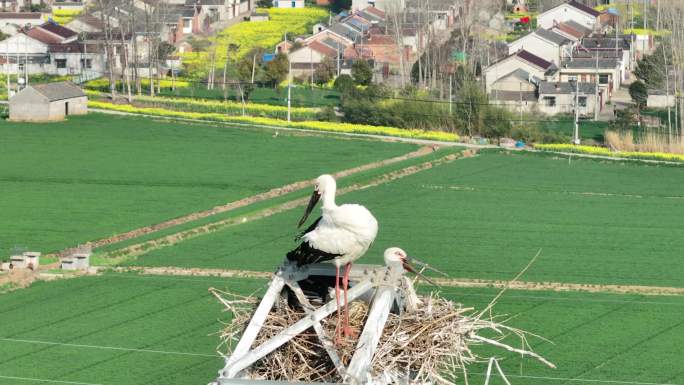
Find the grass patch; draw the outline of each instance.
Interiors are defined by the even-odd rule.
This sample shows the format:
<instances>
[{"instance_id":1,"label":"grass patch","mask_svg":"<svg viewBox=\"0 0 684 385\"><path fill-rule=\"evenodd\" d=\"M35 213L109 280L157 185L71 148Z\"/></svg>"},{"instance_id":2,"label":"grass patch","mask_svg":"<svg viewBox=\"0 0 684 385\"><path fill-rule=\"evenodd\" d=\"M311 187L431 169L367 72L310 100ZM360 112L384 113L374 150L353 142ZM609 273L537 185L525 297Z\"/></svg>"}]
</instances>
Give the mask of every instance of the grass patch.
<instances>
[{"instance_id":1,"label":"grass patch","mask_svg":"<svg viewBox=\"0 0 684 385\"><path fill-rule=\"evenodd\" d=\"M66 122L43 124L0 122L0 162L4 166L0 171L0 188L3 193L0 210L3 214L0 220L0 252L6 255L13 246L20 245L46 253L229 202L293 182L403 154L416 149L415 145L298 134L283 132L275 139L271 130L245 129L155 120L145 118L92 114L85 117L72 117Z\"/></svg>"}]
</instances>

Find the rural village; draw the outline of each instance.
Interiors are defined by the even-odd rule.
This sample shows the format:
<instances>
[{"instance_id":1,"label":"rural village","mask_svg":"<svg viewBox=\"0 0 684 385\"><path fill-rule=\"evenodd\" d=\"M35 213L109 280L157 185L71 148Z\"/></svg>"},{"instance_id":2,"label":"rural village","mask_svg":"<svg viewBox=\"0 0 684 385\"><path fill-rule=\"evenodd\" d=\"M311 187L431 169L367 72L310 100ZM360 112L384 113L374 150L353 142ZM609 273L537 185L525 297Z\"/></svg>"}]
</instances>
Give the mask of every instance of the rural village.
<instances>
[{"instance_id":1,"label":"rural village","mask_svg":"<svg viewBox=\"0 0 684 385\"><path fill-rule=\"evenodd\" d=\"M276 385L281 384L408 385L684 385L684 0L0 0L0 343L0 385L47 384L100 385Z\"/></svg>"}]
</instances>

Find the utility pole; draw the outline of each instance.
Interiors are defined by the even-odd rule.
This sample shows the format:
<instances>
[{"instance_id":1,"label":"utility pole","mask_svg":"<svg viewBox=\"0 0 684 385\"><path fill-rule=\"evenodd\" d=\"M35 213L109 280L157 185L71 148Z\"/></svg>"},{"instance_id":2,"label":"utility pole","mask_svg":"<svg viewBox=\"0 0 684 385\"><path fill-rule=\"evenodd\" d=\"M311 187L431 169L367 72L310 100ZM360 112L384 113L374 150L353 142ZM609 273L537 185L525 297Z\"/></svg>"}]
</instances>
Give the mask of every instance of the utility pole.
<instances>
[{"instance_id":1,"label":"utility pole","mask_svg":"<svg viewBox=\"0 0 684 385\"><path fill-rule=\"evenodd\" d=\"M287 106L287 121L290 122L291 120L291 85L292 81L291 68L291 63L289 60L288 79L288 85Z\"/></svg>"},{"instance_id":2,"label":"utility pole","mask_svg":"<svg viewBox=\"0 0 684 385\"><path fill-rule=\"evenodd\" d=\"M579 96L579 80L574 80L575 88L575 101L574 105L575 113L575 122L573 136L573 144L578 145L580 144L579 133L579 102L578 104Z\"/></svg>"},{"instance_id":3,"label":"utility pole","mask_svg":"<svg viewBox=\"0 0 684 385\"><path fill-rule=\"evenodd\" d=\"M595 93L594 120L596 121L598 120L599 112L599 57L600 51L598 51L599 48L600 50L600 43L597 47L597 51L595 52L596 56L596 63L595 86ZM579 85L579 80L578 83Z\"/></svg>"},{"instance_id":4,"label":"utility pole","mask_svg":"<svg viewBox=\"0 0 684 385\"><path fill-rule=\"evenodd\" d=\"M450 75L449 78L449 114L452 115L453 111L453 95L452 91L453 85L453 78L452 80L453 75Z\"/></svg>"},{"instance_id":5,"label":"utility pole","mask_svg":"<svg viewBox=\"0 0 684 385\"><path fill-rule=\"evenodd\" d=\"M256 57L256 53L253 57L252 70L251 77L251 81L252 85L254 83L255 73Z\"/></svg>"},{"instance_id":6,"label":"utility pole","mask_svg":"<svg viewBox=\"0 0 684 385\"><path fill-rule=\"evenodd\" d=\"M519 85L519 108L520 120L520 124L522 127L523 117L523 112L522 93L522 82L520 82Z\"/></svg>"}]
</instances>

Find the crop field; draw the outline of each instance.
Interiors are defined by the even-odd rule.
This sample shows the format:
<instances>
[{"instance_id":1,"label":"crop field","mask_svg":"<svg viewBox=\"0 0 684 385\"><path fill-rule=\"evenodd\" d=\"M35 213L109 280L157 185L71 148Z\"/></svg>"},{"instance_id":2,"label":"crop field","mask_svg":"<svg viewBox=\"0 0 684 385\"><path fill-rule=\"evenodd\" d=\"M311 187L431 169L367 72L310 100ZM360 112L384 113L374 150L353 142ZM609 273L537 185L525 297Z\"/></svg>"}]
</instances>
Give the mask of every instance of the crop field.
<instances>
[{"instance_id":1,"label":"crop field","mask_svg":"<svg viewBox=\"0 0 684 385\"><path fill-rule=\"evenodd\" d=\"M390 246L400 246L417 257L433 263L454 277L489 279L511 279L541 247L541 257L525 276L525 280L597 284L626 284L682 287L684 267L680 257L681 241L684 237L681 219L684 215L684 184L675 182L684 180L684 168L561 158L525 154L484 153L474 158L463 159L388 183L341 196L338 202L362 202L374 212L380 223L380 231L373 248L364 259L370 263L380 263L382 250ZM260 270L269 271L283 258L284 252L294 247L295 224L302 211L297 209L152 251L131 262L135 265L201 267Z\"/></svg>"},{"instance_id":2,"label":"crop field","mask_svg":"<svg viewBox=\"0 0 684 385\"><path fill-rule=\"evenodd\" d=\"M30 288L0 296L0 322L5 325L0 333L0 385L46 383L26 379L34 379L115 385L134 384L206 384L222 365L221 359L215 356L220 322L229 319L206 289L212 286L244 294L262 290L266 281L256 280L111 274L36 284ZM577 385L596 382L610 384L684 384L684 357L679 353L684 340L684 300L680 297L646 297L619 295L508 291L494 308L497 313L511 316L510 325L533 331L553 342L530 338L532 345L559 367L555 370L545 368L531 360L501 352L497 354L514 384L568 384ZM443 293L458 302L481 309L497 294L491 289L448 289ZM471 367L470 383L482 383L483 365Z\"/></svg>"},{"instance_id":3,"label":"crop field","mask_svg":"<svg viewBox=\"0 0 684 385\"><path fill-rule=\"evenodd\" d=\"M312 178L322 173L341 170L407 153L416 149L416 145L375 141L355 140L281 132L275 138L272 131L152 120L148 118L120 117L109 115L92 114L86 117L72 117L65 123L34 124L0 123L0 188L2 195L0 202L0 253L6 255L9 249L18 246L49 252L84 242L223 204L293 182Z\"/></svg>"},{"instance_id":4,"label":"crop field","mask_svg":"<svg viewBox=\"0 0 684 385\"><path fill-rule=\"evenodd\" d=\"M221 307L206 289L210 287L250 293L264 284L257 281L162 277L144 277L132 275L111 274L102 276L37 283L29 289L21 290L0 296L0 322L3 326L0 336L0 385L45 384L31 379L113 385L154 384L205 384L214 378L223 361L217 355L219 320L229 319L221 311Z\"/></svg>"}]
</instances>

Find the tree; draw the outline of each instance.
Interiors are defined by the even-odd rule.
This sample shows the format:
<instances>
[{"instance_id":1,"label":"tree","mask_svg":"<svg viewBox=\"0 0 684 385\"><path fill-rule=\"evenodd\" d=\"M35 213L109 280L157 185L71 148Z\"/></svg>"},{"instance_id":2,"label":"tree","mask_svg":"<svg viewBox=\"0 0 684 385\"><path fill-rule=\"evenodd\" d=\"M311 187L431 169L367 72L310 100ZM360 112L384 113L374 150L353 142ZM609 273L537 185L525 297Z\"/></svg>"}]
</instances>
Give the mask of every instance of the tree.
<instances>
[{"instance_id":1,"label":"tree","mask_svg":"<svg viewBox=\"0 0 684 385\"><path fill-rule=\"evenodd\" d=\"M339 76L335 80L334 84L334 88L344 94L348 92L354 88L354 82L351 76L347 75L348 74L343 74Z\"/></svg>"},{"instance_id":2,"label":"tree","mask_svg":"<svg viewBox=\"0 0 684 385\"><path fill-rule=\"evenodd\" d=\"M373 71L372 67L368 61L364 60L356 60L352 65L352 77L355 83L359 85L368 85L371 83L373 75Z\"/></svg>"},{"instance_id":3,"label":"tree","mask_svg":"<svg viewBox=\"0 0 684 385\"><path fill-rule=\"evenodd\" d=\"M271 8L273 5L273 1L271 0L257 0L256 5L257 3L257 8Z\"/></svg>"},{"instance_id":4,"label":"tree","mask_svg":"<svg viewBox=\"0 0 684 385\"><path fill-rule=\"evenodd\" d=\"M629 90L629 94L639 110L646 106L648 97L648 91L647 87L645 83L641 81L635 81L630 85Z\"/></svg>"},{"instance_id":5,"label":"tree","mask_svg":"<svg viewBox=\"0 0 684 385\"><path fill-rule=\"evenodd\" d=\"M671 50L665 48L665 43L659 45L655 52L653 54L644 56L641 60L638 61L634 73L636 77L644 82L649 88L660 89L665 86L666 66L666 62L671 62L671 55L666 54Z\"/></svg>"},{"instance_id":6,"label":"tree","mask_svg":"<svg viewBox=\"0 0 684 385\"><path fill-rule=\"evenodd\" d=\"M285 80L288 74L289 70L289 63L287 55L279 52L273 60L267 63L265 68L264 77L265 81L272 85L274 87L284 80Z\"/></svg>"},{"instance_id":7,"label":"tree","mask_svg":"<svg viewBox=\"0 0 684 385\"><path fill-rule=\"evenodd\" d=\"M334 64L330 58L328 58L323 62L315 69L314 76L314 80L317 84L322 85L329 82L333 78L334 72Z\"/></svg>"}]
</instances>

